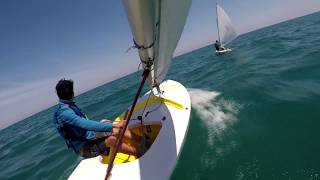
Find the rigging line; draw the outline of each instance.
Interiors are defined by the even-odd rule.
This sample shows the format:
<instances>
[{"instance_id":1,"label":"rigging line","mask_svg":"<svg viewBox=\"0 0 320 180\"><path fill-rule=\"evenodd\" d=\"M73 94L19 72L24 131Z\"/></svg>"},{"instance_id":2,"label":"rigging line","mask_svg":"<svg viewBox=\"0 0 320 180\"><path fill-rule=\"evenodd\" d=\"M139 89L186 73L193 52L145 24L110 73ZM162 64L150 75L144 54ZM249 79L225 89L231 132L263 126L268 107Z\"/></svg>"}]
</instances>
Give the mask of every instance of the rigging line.
<instances>
[{"instance_id":1,"label":"rigging line","mask_svg":"<svg viewBox=\"0 0 320 180\"><path fill-rule=\"evenodd\" d=\"M106 180L110 179L111 175L111 173L114 163L115 157L119 149L123 139L124 135L125 132L128 126L130 119L132 115L137 102L140 94L147 78L150 72L150 70L149 69L145 69L143 73L143 78L137 91L136 95L135 95L133 103L128 114L127 118L125 118L126 122L124 127L122 128L118 137L114 151L113 151L108 164L107 173L105 177L105 180Z\"/></svg>"},{"instance_id":2,"label":"rigging line","mask_svg":"<svg viewBox=\"0 0 320 180\"><path fill-rule=\"evenodd\" d=\"M158 105L158 106L151 110L147 111L147 114L146 112L145 117L147 117L149 113L151 113L155 111L161 107L163 103L164 102L160 102ZM162 95L163 91L164 92L164 88L162 92L158 92L159 98L162 98L163 93Z\"/></svg>"},{"instance_id":3,"label":"rigging line","mask_svg":"<svg viewBox=\"0 0 320 180\"><path fill-rule=\"evenodd\" d=\"M153 92L150 92L147 100L143 110L141 116L143 116L145 111L148 104L149 98L150 100L151 94ZM151 91L152 91L152 90L151 89ZM141 120L142 122L142 119Z\"/></svg>"},{"instance_id":4,"label":"rigging line","mask_svg":"<svg viewBox=\"0 0 320 180\"><path fill-rule=\"evenodd\" d=\"M140 61L139 65L138 66L137 73L140 69L140 67L142 62Z\"/></svg>"},{"instance_id":5,"label":"rigging line","mask_svg":"<svg viewBox=\"0 0 320 180\"><path fill-rule=\"evenodd\" d=\"M163 102L160 102L158 105L158 106L151 110L146 112L145 117L149 116L147 115L155 111L160 108L163 104Z\"/></svg>"},{"instance_id":6,"label":"rigging line","mask_svg":"<svg viewBox=\"0 0 320 180\"><path fill-rule=\"evenodd\" d=\"M133 120L139 120L140 122L140 126L139 130L142 137L146 136L145 132L144 134L143 124L144 126L143 120L143 116L145 112L147 106L151 95L152 90L151 88L151 92L150 92L145 105L143 110L140 116L142 118L140 119L139 117L136 119ZM143 63L141 62L140 62L138 67L138 71L139 71L140 65ZM141 143L143 143L142 141Z\"/></svg>"},{"instance_id":7,"label":"rigging line","mask_svg":"<svg viewBox=\"0 0 320 180\"><path fill-rule=\"evenodd\" d=\"M153 42L149 45L148 46L140 45L134 40L136 39L133 39L134 45L134 47L138 49L138 50L141 49L145 50L146 49L152 48L154 46L156 39L156 37L155 37Z\"/></svg>"},{"instance_id":8,"label":"rigging line","mask_svg":"<svg viewBox=\"0 0 320 180\"><path fill-rule=\"evenodd\" d=\"M150 92L147 100L141 115L140 114L141 120L138 116L138 120L140 120L140 126L139 130L141 134L141 142L140 142L141 144L140 147L141 145L140 150L141 150L144 145L145 147L145 140L147 135L144 133L144 129L143 124L144 126L143 121L143 115L148 104L148 102L150 98L152 90L151 88L151 92Z\"/></svg>"}]
</instances>

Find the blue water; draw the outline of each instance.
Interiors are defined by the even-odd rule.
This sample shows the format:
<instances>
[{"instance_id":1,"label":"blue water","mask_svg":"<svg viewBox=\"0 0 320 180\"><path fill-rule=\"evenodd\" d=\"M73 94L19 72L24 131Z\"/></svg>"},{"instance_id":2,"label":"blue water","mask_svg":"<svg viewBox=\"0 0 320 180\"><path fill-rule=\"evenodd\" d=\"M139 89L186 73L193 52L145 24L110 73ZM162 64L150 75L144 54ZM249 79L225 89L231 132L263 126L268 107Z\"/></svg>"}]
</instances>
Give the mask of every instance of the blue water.
<instances>
[{"instance_id":1,"label":"blue water","mask_svg":"<svg viewBox=\"0 0 320 180\"><path fill-rule=\"evenodd\" d=\"M320 179L320 43L320 12L259 30L241 36L228 46L233 49L232 53L221 56L216 56L211 45L178 57L173 62L167 78L179 81L187 87L191 95L192 105L190 124L184 147L171 179L236 179L240 180L251 179L313 179ZM66 179L81 159L67 149L63 141L52 127L52 107L9 127L0 131L0 179ZM130 75L99 87L75 98L79 105L91 119L115 118L131 104L141 72Z\"/></svg>"}]
</instances>

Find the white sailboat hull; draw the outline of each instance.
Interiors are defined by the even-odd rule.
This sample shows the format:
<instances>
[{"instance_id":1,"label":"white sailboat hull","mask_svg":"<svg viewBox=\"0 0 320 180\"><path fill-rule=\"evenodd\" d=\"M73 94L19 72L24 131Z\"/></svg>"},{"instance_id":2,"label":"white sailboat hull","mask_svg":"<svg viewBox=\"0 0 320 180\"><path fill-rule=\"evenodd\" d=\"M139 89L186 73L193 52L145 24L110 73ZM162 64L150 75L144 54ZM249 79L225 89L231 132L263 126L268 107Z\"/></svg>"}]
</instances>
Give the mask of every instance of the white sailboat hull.
<instances>
[{"instance_id":1,"label":"white sailboat hull","mask_svg":"<svg viewBox=\"0 0 320 180\"><path fill-rule=\"evenodd\" d=\"M216 50L216 54L219 55L227 53L232 51L232 49L226 48L226 49L218 51L219 50Z\"/></svg>"},{"instance_id":2,"label":"white sailboat hull","mask_svg":"<svg viewBox=\"0 0 320 180\"><path fill-rule=\"evenodd\" d=\"M155 89L153 89L154 95L149 96L150 92L140 98L129 125L129 128L134 127L140 124L140 121L133 120L135 119L144 112L142 116L145 125L152 124L161 124L161 128L155 140L149 150L142 156L138 159L130 162L119 164L115 164L113 168L111 180L121 180L125 179L136 180L158 180L168 179L174 169L183 145L184 139L187 132L189 121L191 106L190 97L185 87L179 83L168 79L160 84L160 88L163 92L160 96ZM70 176L69 180L90 179L101 180L105 178L107 165L100 162L101 157L82 160ZM147 105L145 109L140 106L147 101ZM147 112L147 118L145 116Z\"/></svg>"}]
</instances>

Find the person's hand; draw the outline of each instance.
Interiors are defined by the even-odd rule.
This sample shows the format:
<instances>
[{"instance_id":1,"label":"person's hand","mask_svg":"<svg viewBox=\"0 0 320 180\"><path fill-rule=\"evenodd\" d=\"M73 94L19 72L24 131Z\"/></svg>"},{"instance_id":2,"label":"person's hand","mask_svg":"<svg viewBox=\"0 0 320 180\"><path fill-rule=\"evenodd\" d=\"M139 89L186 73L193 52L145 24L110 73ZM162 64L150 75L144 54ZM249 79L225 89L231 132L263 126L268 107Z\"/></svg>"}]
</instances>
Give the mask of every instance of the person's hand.
<instances>
[{"instance_id":1,"label":"person's hand","mask_svg":"<svg viewBox=\"0 0 320 180\"><path fill-rule=\"evenodd\" d=\"M121 122L114 122L112 125L113 129L112 130L112 134L114 135L118 135L120 132L122 128L124 128L126 121L124 120L119 121Z\"/></svg>"},{"instance_id":2,"label":"person's hand","mask_svg":"<svg viewBox=\"0 0 320 180\"><path fill-rule=\"evenodd\" d=\"M113 125L111 125L115 128L121 128L125 126L126 120L120 120L120 122L113 122Z\"/></svg>"},{"instance_id":3,"label":"person's hand","mask_svg":"<svg viewBox=\"0 0 320 180\"><path fill-rule=\"evenodd\" d=\"M112 123L112 121L111 120L103 119L101 120L100 121L100 122L107 123Z\"/></svg>"}]
</instances>

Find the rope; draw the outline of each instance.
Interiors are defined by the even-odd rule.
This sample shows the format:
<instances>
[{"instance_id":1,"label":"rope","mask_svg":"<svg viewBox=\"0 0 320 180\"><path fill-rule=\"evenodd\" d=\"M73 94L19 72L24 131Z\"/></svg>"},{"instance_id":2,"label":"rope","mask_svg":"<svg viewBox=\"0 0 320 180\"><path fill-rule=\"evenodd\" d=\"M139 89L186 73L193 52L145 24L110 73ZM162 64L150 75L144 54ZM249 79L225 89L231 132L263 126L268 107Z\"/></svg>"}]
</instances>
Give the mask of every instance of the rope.
<instances>
[{"instance_id":1,"label":"rope","mask_svg":"<svg viewBox=\"0 0 320 180\"><path fill-rule=\"evenodd\" d=\"M141 49L145 49L143 50L148 49L154 46L155 41L153 41L150 45L145 47L146 46L140 45L134 40L136 39L133 39L134 45L134 47L138 49L138 50Z\"/></svg>"},{"instance_id":2,"label":"rope","mask_svg":"<svg viewBox=\"0 0 320 180\"><path fill-rule=\"evenodd\" d=\"M161 107L163 103L161 101L158 106L151 110L147 111L147 114L146 112L145 117L147 117L149 113L151 113L155 111ZM159 87L159 86L154 86L154 89L156 87L158 92L159 97L161 98L162 97L162 93L165 91L161 91Z\"/></svg>"},{"instance_id":3,"label":"rope","mask_svg":"<svg viewBox=\"0 0 320 180\"><path fill-rule=\"evenodd\" d=\"M143 155L146 151L146 147L145 149L146 144L146 140L147 136L144 132L143 116L145 111L148 104L148 102L150 98L151 94L151 92L150 92L147 100L141 115L140 118L141 116L140 122L140 126L139 130L141 134L142 137L141 142L139 149L140 154Z\"/></svg>"},{"instance_id":4,"label":"rope","mask_svg":"<svg viewBox=\"0 0 320 180\"><path fill-rule=\"evenodd\" d=\"M148 104L148 102L150 98L152 92L150 92L148 98L146 102L146 105L145 105L141 115L142 117L144 113ZM142 118L141 121L142 123Z\"/></svg>"}]
</instances>

